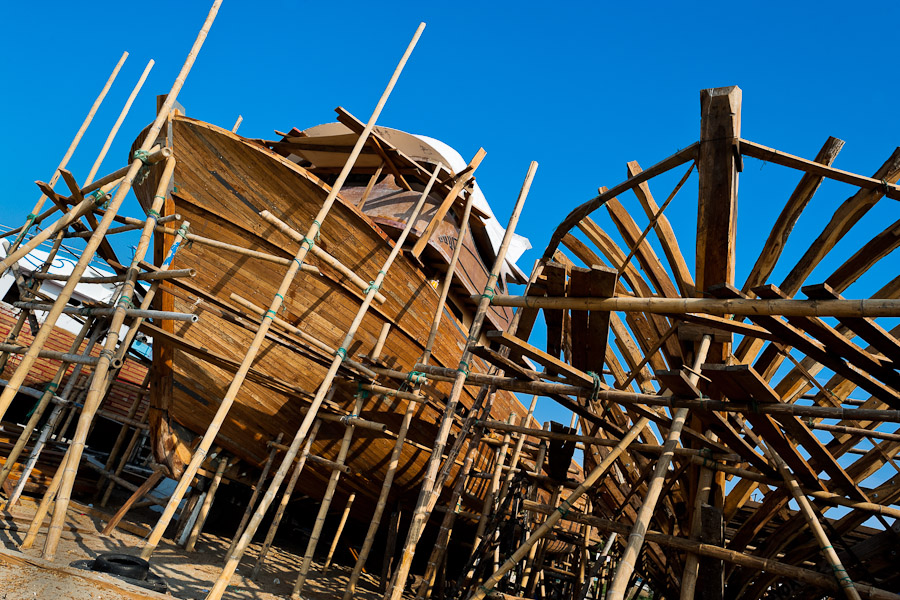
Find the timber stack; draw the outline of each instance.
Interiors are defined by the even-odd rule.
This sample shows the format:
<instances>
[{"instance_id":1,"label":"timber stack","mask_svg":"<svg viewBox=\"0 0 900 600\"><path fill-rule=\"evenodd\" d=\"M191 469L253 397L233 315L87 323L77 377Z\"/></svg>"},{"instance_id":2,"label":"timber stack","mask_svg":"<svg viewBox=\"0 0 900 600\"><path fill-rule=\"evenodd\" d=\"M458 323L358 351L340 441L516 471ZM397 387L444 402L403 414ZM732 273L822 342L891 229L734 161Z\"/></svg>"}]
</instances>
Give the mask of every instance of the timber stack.
<instances>
[{"instance_id":1,"label":"timber stack","mask_svg":"<svg viewBox=\"0 0 900 600\"><path fill-rule=\"evenodd\" d=\"M170 93L158 97L156 119L136 136L126 166L98 179L97 170L153 63L148 65L83 184L65 166L126 57L120 60L62 161L23 226L4 233L1 363L4 464L0 476L7 512L29 492L41 498L17 550L30 550L41 535L43 560L55 560L72 498L96 491L104 507L122 486L125 500L101 533L109 536L140 504L161 506L134 560L158 561L157 549L174 530L189 562L211 513L229 512L234 525L205 597L217 600L242 583L236 567L251 549L259 576L293 497L317 507L293 568L292 597L306 596L311 579L326 578L346 546L355 558L335 595L346 599L372 593L360 575L383 556L380 592L384 598L746 598L900 598L898 476L900 404L900 277L860 285L900 243L897 223L865 237L853 252L835 248L877 203L900 201L900 148L870 178L833 167L843 141L830 137L812 161L742 138L740 87L702 90L699 140L647 169L627 162L627 179L570 210L529 274L515 266L528 241L515 233L538 164L529 165L506 228L498 223L474 179L485 150L466 161L442 142L376 124L425 26L416 31L367 121L339 107L336 122L257 139L189 117L177 98L220 6L216 1ZM798 179L765 240L737 240L738 181L748 159L796 170ZM793 226L833 181L853 189L816 237ZM671 216L683 188L698 190L696 231L676 233ZM557 404L572 415L568 425L539 423L533 416L538 401ZM762 249L746 281L735 280L738 245ZM141 233L131 261L118 261L115 235L129 230ZM84 245L63 272L50 268L71 237ZM246 490L242 506L213 502L224 486ZM133 189L144 212L138 217L121 215L124 198ZM782 254L789 237L806 248L795 265ZM664 182L673 189L660 204L650 189ZM547 339L531 339L541 312ZM164 479L171 482L167 499L152 494ZM697 239L694 257L683 252L684 239Z\"/></svg>"}]
</instances>

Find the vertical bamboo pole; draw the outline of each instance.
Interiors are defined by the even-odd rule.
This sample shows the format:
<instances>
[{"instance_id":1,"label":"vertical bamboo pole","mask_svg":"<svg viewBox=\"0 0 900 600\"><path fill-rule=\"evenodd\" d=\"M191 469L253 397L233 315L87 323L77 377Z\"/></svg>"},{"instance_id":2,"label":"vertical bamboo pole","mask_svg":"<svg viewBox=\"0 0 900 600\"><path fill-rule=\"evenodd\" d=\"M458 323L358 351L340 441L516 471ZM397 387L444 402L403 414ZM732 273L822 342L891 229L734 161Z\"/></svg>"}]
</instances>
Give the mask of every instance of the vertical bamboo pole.
<instances>
[{"instance_id":1,"label":"vertical bamboo pole","mask_svg":"<svg viewBox=\"0 0 900 600\"><path fill-rule=\"evenodd\" d=\"M349 515L351 508L356 496L356 493L351 493L348 498L347 503L343 512L337 529L335 533L323 567L323 576L326 575L331 563L342 533Z\"/></svg>"},{"instance_id":2,"label":"vertical bamboo pole","mask_svg":"<svg viewBox=\"0 0 900 600\"><path fill-rule=\"evenodd\" d=\"M293 587L292 598L299 598L309 573L315 551L341 474L341 470L334 468L331 473L325 494L319 508L313 529L308 542L302 561L299 575ZM345 428L336 462L343 466L350 448L355 427L351 422ZM368 396L368 392L361 390L357 393L353 414L360 414L365 400Z\"/></svg>"},{"instance_id":3,"label":"vertical bamboo pole","mask_svg":"<svg viewBox=\"0 0 900 600\"><path fill-rule=\"evenodd\" d=\"M294 488L304 467L322 420L316 420L307 438L303 450L281 497L281 501L268 531L256 562L250 574L251 579L256 579L262 567L279 525L288 504ZM234 554L234 548L226 559L230 559Z\"/></svg>"},{"instance_id":4,"label":"vertical bamboo pole","mask_svg":"<svg viewBox=\"0 0 900 600\"><path fill-rule=\"evenodd\" d=\"M63 472L62 466L56 470L56 471L43 497L41 502L36 510L28 531L20 547L21 551L31 548L50 507L62 480ZM71 445L63 457L61 465L67 460L71 452Z\"/></svg>"},{"instance_id":5,"label":"vertical bamboo pole","mask_svg":"<svg viewBox=\"0 0 900 600\"><path fill-rule=\"evenodd\" d=\"M4 465L0 473L0 489L2 487L28 441L34 432L37 425L51 401L61 381L69 367L70 363L63 362L58 369L54 377L46 387L23 430L7 457ZM77 352L93 322L92 318L87 318L81 329L74 339L69 351L72 355ZM11 500L7 505L7 509L14 504Z\"/></svg>"},{"instance_id":6,"label":"vertical bamboo pole","mask_svg":"<svg viewBox=\"0 0 900 600\"><path fill-rule=\"evenodd\" d=\"M188 553L194 551L196 543L201 533L215 497L216 492L221 482L225 469L228 465L228 460L223 455L218 462L218 465L211 484L200 510L198 517L188 537L185 549Z\"/></svg>"},{"instance_id":7,"label":"vertical bamboo pole","mask_svg":"<svg viewBox=\"0 0 900 600\"><path fill-rule=\"evenodd\" d=\"M97 98L96 98L87 115L54 173L49 183L51 189L56 183L60 175L60 171L65 168L99 107L103 101L128 56L127 51L123 53ZM10 251L16 250L24 239L46 199L46 195L42 194L29 215L25 224L12 245Z\"/></svg>"},{"instance_id":8,"label":"vertical bamboo pole","mask_svg":"<svg viewBox=\"0 0 900 600\"><path fill-rule=\"evenodd\" d=\"M514 594L518 594L522 591L528 589L528 585L533 573L533 567L539 545L535 543L529 550L525 558L522 576L516 583ZM548 440L545 438L541 438L535 465L535 473L539 475L542 473L548 447ZM537 498L539 484L534 482L529 492L529 499L534 502ZM529 521L537 516L526 512L526 528L529 524ZM551 422L543 422L542 429L545 431L549 431L551 427Z\"/></svg>"},{"instance_id":9,"label":"vertical bamboo pole","mask_svg":"<svg viewBox=\"0 0 900 600\"><path fill-rule=\"evenodd\" d=\"M669 465L690 409L678 408L674 413L668 435L648 486L648 490L640 509L615 573L608 592L609 600L622 600L626 592L628 583L634 569L643 544L646 532L660 496ZM693 365L693 371L689 377L691 383L696 384L699 379L699 370L706 358L711 342L711 336L704 335L696 353Z\"/></svg>"},{"instance_id":10,"label":"vertical bamboo pole","mask_svg":"<svg viewBox=\"0 0 900 600\"><path fill-rule=\"evenodd\" d=\"M692 516L690 528L690 538L696 540L700 534L701 526L701 514L702 506L707 503L711 489L714 471L705 467L700 470L692 512ZM686 557L681 586L680 596L681 600L693 600L699 573L699 555L689 552ZM705 435L715 437L712 432L707 431Z\"/></svg>"},{"instance_id":11,"label":"vertical bamboo pole","mask_svg":"<svg viewBox=\"0 0 900 600\"><path fill-rule=\"evenodd\" d=\"M243 120L243 119L242 115L239 115L231 131L232 133L236 133L241 124Z\"/></svg>"},{"instance_id":12,"label":"vertical bamboo pole","mask_svg":"<svg viewBox=\"0 0 900 600\"><path fill-rule=\"evenodd\" d=\"M510 557L498 570L476 589L469 600L480 600L521 560L529 553L530 549L540 541L572 507L575 502L587 491L593 487L597 482L612 466L621 454L643 431L649 422L648 417L641 417L625 435L622 439L585 479L535 531Z\"/></svg>"},{"instance_id":13,"label":"vertical bamboo pole","mask_svg":"<svg viewBox=\"0 0 900 600\"><path fill-rule=\"evenodd\" d=\"M404 590L415 549L437 496L434 489L434 484L457 404L463 390L473 349L480 337L481 327L494 292L493 286L498 279L505 257L537 167L537 163L533 161L530 165L495 261L477 309L460 363L435 442L434 450L430 458L404 546L400 563L395 573L389 596L390 600L400 600Z\"/></svg>"},{"instance_id":14,"label":"vertical bamboo pole","mask_svg":"<svg viewBox=\"0 0 900 600\"><path fill-rule=\"evenodd\" d=\"M254 506L264 484L278 451L277 447L273 447L270 451L259 478L249 501L248 502L230 546L226 553L226 557L231 554L247 522L252 514ZM284 433L279 433L275 441L277 445L282 442Z\"/></svg>"},{"instance_id":15,"label":"vertical bamboo pole","mask_svg":"<svg viewBox=\"0 0 900 600\"><path fill-rule=\"evenodd\" d=\"M117 134L120 127L129 112L134 100L141 89L156 61L150 59L141 76L133 89L108 135L106 140L91 169L82 187L85 187L91 184Z\"/></svg>"},{"instance_id":16,"label":"vertical bamboo pole","mask_svg":"<svg viewBox=\"0 0 900 600\"><path fill-rule=\"evenodd\" d=\"M381 492L362 547L342 600L350 600L352 596L371 549L386 506L395 473L397 469L408 429L413 415L419 403L409 402L393 450ZM440 296L433 319L431 329L422 358L421 362L427 365L435 341L454 274L463 244L461 243L468 231L473 199L473 195L469 194L465 207L459 234L459 242L454 249L444 280Z\"/></svg>"},{"instance_id":17,"label":"vertical bamboo pole","mask_svg":"<svg viewBox=\"0 0 900 600\"><path fill-rule=\"evenodd\" d=\"M151 533L141 554L142 558L147 559L152 555L188 486L191 479L203 461L226 417L263 342L273 319L282 304L283 299L313 244L324 220L329 212L364 145L424 27L423 22L417 30L393 74L373 113L356 143L347 161L307 233L286 273L256 334L218 409L158 522ZM211 589L208 598L219 599L227 586L227 580L236 567L241 555L255 532L264 513L273 500L277 490L313 421L329 385L320 388L298 432L300 439L296 438L261 502L260 508L251 520L232 556L227 562L217 584Z\"/></svg>"}]
</instances>

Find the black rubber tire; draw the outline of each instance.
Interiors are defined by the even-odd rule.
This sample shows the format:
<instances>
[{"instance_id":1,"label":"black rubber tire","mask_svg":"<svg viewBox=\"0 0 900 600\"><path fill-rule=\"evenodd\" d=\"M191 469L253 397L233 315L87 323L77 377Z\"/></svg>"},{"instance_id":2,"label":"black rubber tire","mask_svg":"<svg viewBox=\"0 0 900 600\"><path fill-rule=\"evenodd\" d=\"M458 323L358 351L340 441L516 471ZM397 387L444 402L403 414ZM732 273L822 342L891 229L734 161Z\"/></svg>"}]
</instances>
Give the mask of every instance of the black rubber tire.
<instances>
[{"instance_id":1,"label":"black rubber tire","mask_svg":"<svg viewBox=\"0 0 900 600\"><path fill-rule=\"evenodd\" d=\"M149 572L149 562L138 557L125 554L113 553L105 553L98 556L94 561L92 570L142 581L146 579Z\"/></svg>"}]
</instances>

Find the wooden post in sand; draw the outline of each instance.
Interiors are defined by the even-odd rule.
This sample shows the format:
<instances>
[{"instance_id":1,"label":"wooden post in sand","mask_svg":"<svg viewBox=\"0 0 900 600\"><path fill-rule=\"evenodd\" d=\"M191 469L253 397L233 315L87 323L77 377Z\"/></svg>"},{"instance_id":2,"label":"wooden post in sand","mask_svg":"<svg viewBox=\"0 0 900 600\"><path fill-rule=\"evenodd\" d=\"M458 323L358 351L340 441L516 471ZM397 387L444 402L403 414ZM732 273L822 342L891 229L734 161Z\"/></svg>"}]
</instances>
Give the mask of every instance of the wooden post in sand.
<instances>
[{"instance_id":1,"label":"wooden post in sand","mask_svg":"<svg viewBox=\"0 0 900 600\"><path fill-rule=\"evenodd\" d=\"M353 503L356 497L356 493L351 493L348 499L337 528L323 566L323 576L327 574L329 568L332 562L333 557L345 526Z\"/></svg>"},{"instance_id":2,"label":"wooden post in sand","mask_svg":"<svg viewBox=\"0 0 900 600\"><path fill-rule=\"evenodd\" d=\"M388 497L399 462L404 442L414 413L418 406L417 402L410 401L407 406L389 463L383 486L362 547L342 600L351 600L357 584L370 552L387 503ZM463 244L459 242L455 247L444 280L440 296L433 319L431 329L421 362L427 364L436 339L447 298ZM470 193L465 206L458 240L463 240L469 229L469 222L473 200L473 196Z\"/></svg>"},{"instance_id":3,"label":"wooden post in sand","mask_svg":"<svg viewBox=\"0 0 900 600\"><path fill-rule=\"evenodd\" d=\"M224 456L219 459L217 469L193 527L190 532L185 548L186 552L192 552L201 533L215 497L216 492L221 482L225 469L228 465L228 460Z\"/></svg>"},{"instance_id":4,"label":"wooden post in sand","mask_svg":"<svg viewBox=\"0 0 900 600\"><path fill-rule=\"evenodd\" d=\"M444 447L446 444L456 407L462 392L468 372L468 365L472 355L472 350L480 338L481 327L492 296L495 292L494 286L500 275L507 251L537 167L537 162L532 162L529 168L496 258L473 320L467 341L441 423L432 454L426 468L426 472L403 550L400 563L394 575L392 586L389 596L390 600L399 600L403 593L415 549L437 497L434 486Z\"/></svg>"},{"instance_id":5,"label":"wooden post in sand","mask_svg":"<svg viewBox=\"0 0 900 600\"><path fill-rule=\"evenodd\" d=\"M335 467L331 473L324 497L320 505L312 531L303 557L299 575L293 587L292 598L299 598L301 592L308 576L314 554L340 477L341 471ZM345 428L336 462L339 466L343 466L350 448L355 427L351 422ZM368 392L361 390L357 393L353 414L359 414L365 400L368 396Z\"/></svg>"},{"instance_id":6,"label":"wooden post in sand","mask_svg":"<svg viewBox=\"0 0 900 600\"><path fill-rule=\"evenodd\" d=\"M126 51L122 55L100 93L93 104L81 126L77 132L65 154L50 180L49 184L51 189L58 180L61 170L65 168L99 107L103 101L128 56ZM10 252L17 249L35 220L47 197L43 193L30 213L15 242L11 245Z\"/></svg>"},{"instance_id":7,"label":"wooden post in sand","mask_svg":"<svg viewBox=\"0 0 900 600\"><path fill-rule=\"evenodd\" d=\"M141 554L141 558L148 559L155 549L194 475L204 460L236 397L265 338L274 317L283 303L283 299L318 235L322 222L326 218L364 145L425 25L421 24L409 45L367 124L350 154L347 161L308 231L262 321L258 330L215 415L171 497L170 501L150 535ZM301 427L302 436L291 447L262 500L260 506L239 541L216 583L207 598L216 599L221 597L242 554L259 525L299 448L300 443L309 430L330 385L320 389Z\"/></svg>"},{"instance_id":8,"label":"wooden post in sand","mask_svg":"<svg viewBox=\"0 0 900 600\"><path fill-rule=\"evenodd\" d=\"M262 567L289 501L294 488L304 467L322 420L316 420L307 438L302 452L282 495L278 508L268 531L255 564L250 575L251 579L256 579ZM226 559L230 559L234 552L233 547Z\"/></svg>"},{"instance_id":9,"label":"wooden post in sand","mask_svg":"<svg viewBox=\"0 0 900 600\"><path fill-rule=\"evenodd\" d=\"M278 452L277 448L273 447L270 451L259 478L249 501L248 502L230 546L226 553L226 557L231 554L247 522L252 514L256 501L265 483L266 478L272 466L274 459ZM276 444L280 444L283 438L283 433L279 433L275 441Z\"/></svg>"}]
</instances>

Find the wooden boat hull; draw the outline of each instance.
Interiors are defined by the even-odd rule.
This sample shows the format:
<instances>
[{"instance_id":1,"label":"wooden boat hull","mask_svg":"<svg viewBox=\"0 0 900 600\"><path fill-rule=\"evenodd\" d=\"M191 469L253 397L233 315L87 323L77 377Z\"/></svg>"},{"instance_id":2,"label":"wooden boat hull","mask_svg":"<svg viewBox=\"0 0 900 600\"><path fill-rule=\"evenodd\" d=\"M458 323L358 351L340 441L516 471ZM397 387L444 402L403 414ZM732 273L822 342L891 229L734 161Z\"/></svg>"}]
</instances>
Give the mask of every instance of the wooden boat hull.
<instances>
[{"instance_id":1,"label":"wooden boat hull","mask_svg":"<svg viewBox=\"0 0 900 600\"><path fill-rule=\"evenodd\" d=\"M269 306L287 269L281 265L227 252L197 243L180 248L172 268L194 268L198 274L187 283L164 284L161 308L199 314L198 323L165 323L147 328L154 337L154 372L151 395L151 429L156 456L178 474L190 456L190 445L206 430L258 326L258 318L239 309L230 294L237 294L260 306ZM177 162L168 213L180 213L194 234L287 258L293 257L298 245L257 215L266 209L299 231L306 232L329 190L328 185L282 156L220 128L180 116L173 121L169 142ZM333 357L286 334L267 339L215 442L251 465L263 464L269 450L267 443L281 434L290 441ZM370 309L347 353L351 357L372 352L384 323L392 323L381 359L399 369L409 370L421 356L437 305L438 293L420 268L401 254L387 275L381 290L387 301ZM310 255L309 263L321 269L321 276L301 272L286 295L282 318L336 349L360 304L364 292L339 273ZM319 245L365 280L373 279L393 246L388 236L352 204L339 197L323 225ZM418 488L450 384L441 384L427 389L432 405L418 406L395 480L396 495ZM370 497L378 495L396 438L357 427L346 462L355 476L341 478L345 489ZM466 339L463 327L446 308L431 363L455 368ZM365 400L360 416L398 432L407 401L374 396ZM329 459L336 458L345 428L341 423L322 422L311 453ZM497 393L491 410L495 419L526 412L512 393ZM310 463L301 484L301 493L316 494L331 472ZM355 383L338 387L331 406L339 413L354 413ZM151 200L161 168L157 167L136 191L145 205ZM161 236L157 253L165 253L172 236ZM468 409L474 398L465 392L461 403ZM471 369L486 372L486 365L476 360ZM475 483L469 491L477 496L484 483Z\"/></svg>"}]
</instances>

